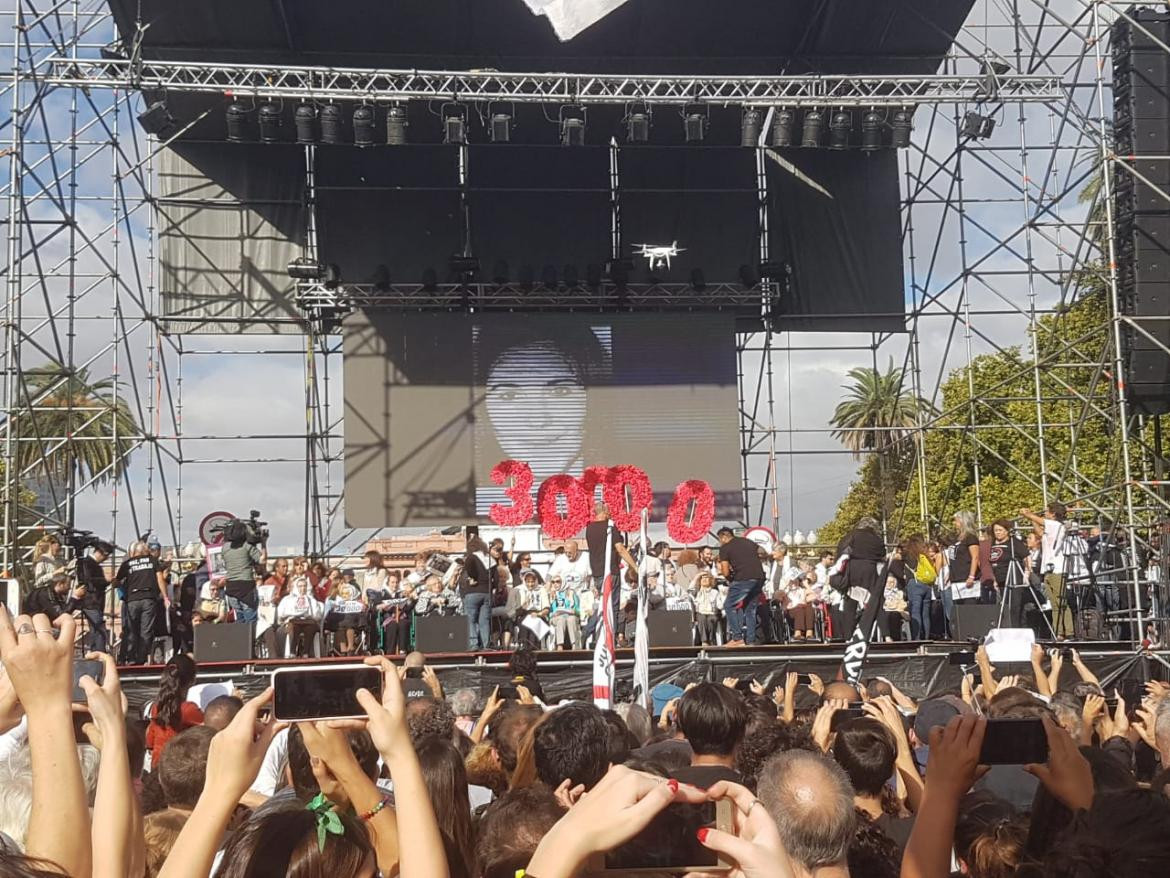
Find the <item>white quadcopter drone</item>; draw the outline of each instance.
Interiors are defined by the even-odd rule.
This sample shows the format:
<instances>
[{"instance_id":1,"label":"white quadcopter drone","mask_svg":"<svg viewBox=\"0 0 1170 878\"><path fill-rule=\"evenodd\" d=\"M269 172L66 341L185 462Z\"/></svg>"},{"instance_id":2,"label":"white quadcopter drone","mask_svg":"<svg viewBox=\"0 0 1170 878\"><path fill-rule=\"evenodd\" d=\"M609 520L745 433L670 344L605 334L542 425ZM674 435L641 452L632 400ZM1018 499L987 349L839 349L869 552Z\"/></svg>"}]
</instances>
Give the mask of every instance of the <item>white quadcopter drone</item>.
<instances>
[{"instance_id":1,"label":"white quadcopter drone","mask_svg":"<svg viewBox=\"0 0 1170 878\"><path fill-rule=\"evenodd\" d=\"M645 257L648 261L650 270L663 267L670 271L672 258L683 252L687 249L678 247L678 242L674 241L671 245L662 245L640 244L635 245L635 255Z\"/></svg>"}]
</instances>

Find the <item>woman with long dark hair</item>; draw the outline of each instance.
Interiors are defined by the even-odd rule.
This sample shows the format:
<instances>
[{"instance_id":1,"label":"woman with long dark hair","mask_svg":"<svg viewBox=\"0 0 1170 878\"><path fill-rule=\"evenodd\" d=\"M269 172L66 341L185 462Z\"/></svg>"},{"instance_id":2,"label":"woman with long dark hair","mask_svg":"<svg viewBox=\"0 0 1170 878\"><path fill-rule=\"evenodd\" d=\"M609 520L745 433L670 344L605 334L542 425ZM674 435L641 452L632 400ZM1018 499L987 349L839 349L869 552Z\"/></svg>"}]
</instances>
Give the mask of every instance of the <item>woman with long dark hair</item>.
<instances>
[{"instance_id":1,"label":"woman with long dark hair","mask_svg":"<svg viewBox=\"0 0 1170 878\"><path fill-rule=\"evenodd\" d=\"M464 759L450 741L433 736L421 743L416 749L424 781L441 833L452 878L470 878L470 868L474 860L474 838L472 830L467 778Z\"/></svg>"},{"instance_id":2,"label":"woman with long dark hair","mask_svg":"<svg viewBox=\"0 0 1170 878\"><path fill-rule=\"evenodd\" d=\"M333 812L344 831L324 833L324 842L318 830L317 816L297 801L267 810L262 816L251 819L232 835L225 849L222 864L217 874L222 878L250 878L261 875L284 875L290 878L309 878L313 876L334 876L338 878L373 878L377 873L375 852L365 823L340 811Z\"/></svg>"},{"instance_id":3,"label":"woman with long dark hair","mask_svg":"<svg viewBox=\"0 0 1170 878\"><path fill-rule=\"evenodd\" d=\"M187 655L180 653L171 658L162 671L157 697L151 709L151 720L146 731L146 746L150 749L152 757L152 770L157 770L164 748L175 735L189 727L203 723L203 714L196 705L187 701L188 690L195 683L197 667L195 661Z\"/></svg>"},{"instance_id":4,"label":"woman with long dark hair","mask_svg":"<svg viewBox=\"0 0 1170 878\"><path fill-rule=\"evenodd\" d=\"M931 640L931 606L933 601L938 572L935 567L933 558L922 534L914 534L903 544L902 555L907 573L906 593L910 617L911 640Z\"/></svg>"},{"instance_id":5,"label":"woman with long dark hair","mask_svg":"<svg viewBox=\"0 0 1170 878\"><path fill-rule=\"evenodd\" d=\"M467 542L464 568L467 578L466 583L461 586L461 596L463 600L463 609L468 621L468 651L485 650L489 648L490 636L491 594L491 571L495 565L489 557L487 544L477 536L472 536Z\"/></svg>"}]
</instances>

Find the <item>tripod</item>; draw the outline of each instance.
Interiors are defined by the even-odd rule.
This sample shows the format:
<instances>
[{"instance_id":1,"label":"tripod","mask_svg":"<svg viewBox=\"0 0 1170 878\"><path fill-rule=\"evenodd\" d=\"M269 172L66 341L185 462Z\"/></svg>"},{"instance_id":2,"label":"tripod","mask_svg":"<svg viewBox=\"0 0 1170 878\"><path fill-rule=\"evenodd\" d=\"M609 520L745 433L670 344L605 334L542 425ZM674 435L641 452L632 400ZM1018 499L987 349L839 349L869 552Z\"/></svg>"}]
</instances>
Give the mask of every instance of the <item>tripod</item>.
<instances>
[{"instance_id":1,"label":"tripod","mask_svg":"<svg viewBox=\"0 0 1170 878\"><path fill-rule=\"evenodd\" d=\"M1008 569L1007 580L1004 584L1002 600L1000 602L996 627L1002 628L1004 612L1009 600L1025 600L1022 591L1027 590L1036 606L1052 640L1057 640L1052 624L1043 608L1045 602L1025 575L1021 564L1013 558Z\"/></svg>"}]
</instances>

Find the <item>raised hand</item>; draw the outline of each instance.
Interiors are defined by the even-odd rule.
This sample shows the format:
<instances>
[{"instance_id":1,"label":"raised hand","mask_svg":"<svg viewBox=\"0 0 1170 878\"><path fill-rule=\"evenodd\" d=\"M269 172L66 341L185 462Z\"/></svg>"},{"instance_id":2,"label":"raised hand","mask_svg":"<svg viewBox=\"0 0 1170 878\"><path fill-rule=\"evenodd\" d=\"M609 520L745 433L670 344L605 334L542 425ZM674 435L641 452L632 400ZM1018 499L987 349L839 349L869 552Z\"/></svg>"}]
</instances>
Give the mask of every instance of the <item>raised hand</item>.
<instances>
[{"instance_id":1,"label":"raised hand","mask_svg":"<svg viewBox=\"0 0 1170 878\"><path fill-rule=\"evenodd\" d=\"M273 691L271 687L260 695L248 701L228 726L212 738L207 760L206 777L203 795L236 803L251 786L257 775L262 761L275 734L288 725L270 720L260 721L260 711L272 703Z\"/></svg>"},{"instance_id":2,"label":"raised hand","mask_svg":"<svg viewBox=\"0 0 1170 878\"><path fill-rule=\"evenodd\" d=\"M704 846L721 854L734 865L729 872L688 872L685 878L787 878L792 878L796 873L788 854L783 845L775 823L764 807L746 787L726 781L720 781L708 789L707 794L711 800L729 799L733 805L733 833L707 828L699 830L699 840Z\"/></svg>"},{"instance_id":3,"label":"raised hand","mask_svg":"<svg viewBox=\"0 0 1170 878\"><path fill-rule=\"evenodd\" d=\"M739 681L739 677L730 676L723 678L722 685L726 687L731 689L735 689Z\"/></svg>"},{"instance_id":4,"label":"raised hand","mask_svg":"<svg viewBox=\"0 0 1170 878\"><path fill-rule=\"evenodd\" d=\"M813 722L811 730L811 737L824 753L829 750L833 714L840 710L848 709L848 702L843 699L828 699L819 708Z\"/></svg>"},{"instance_id":5,"label":"raised hand","mask_svg":"<svg viewBox=\"0 0 1170 878\"><path fill-rule=\"evenodd\" d=\"M819 696L823 697L825 687L822 679L818 675L810 673L808 688Z\"/></svg>"},{"instance_id":6,"label":"raised hand","mask_svg":"<svg viewBox=\"0 0 1170 878\"><path fill-rule=\"evenodd\" d=\"M935 727L930 733L930 748L926 776L926 788L929 794L941 789L956 800L970 789L976 778L979 757L987 722L984 718L969 714L953 718L945 727Z\"/></svg>"},{"instance_id":7,"label":"raised hand","mask_svg":"<svg viewBox=\"0 0 1170 878\"><path fill-rule=\"evenodd\" d=\"M39 713L50 710L69 712L73 685L72 670L75 623L71 616L62 616L59 638L54 638L54 629L46 615L38 614L31 618L23 614L11 620L5 608L0 607L0 654L17 699L30 718Z\"/></svg>"},{"instance_id":8,"label":"raised hand","mask_svg":"<svg viewBox=\"0 0 1170 878\"><path fill-rule=\"evenodd\" d=\"M1074 811L1088 808L1092 803L1094 791L1093 777L1089 763L1081 753L1075 741L1054 721L1046 716L1042 718L1049 745L1049 758L1047 764L1025 764L1024 769L1038 778L1054 797Z\"/></svg>"},{"instance_id":9,"label":"raised hand","mask_svg":"<svg viewBox=\"0 0 1170 878\"><path fill-rule=\"evenodd\" d=\"M116 664L111 656L105 653L88 653L85 658L103 662L103 681L100 686L88 675L83 675L78 683L85 693L88 709L93 721L85 724L82 729L94 746L101 750L107 745L124 746L125 732L125 718L128 702L121 688Z\"/></svg>"}]
</instances>

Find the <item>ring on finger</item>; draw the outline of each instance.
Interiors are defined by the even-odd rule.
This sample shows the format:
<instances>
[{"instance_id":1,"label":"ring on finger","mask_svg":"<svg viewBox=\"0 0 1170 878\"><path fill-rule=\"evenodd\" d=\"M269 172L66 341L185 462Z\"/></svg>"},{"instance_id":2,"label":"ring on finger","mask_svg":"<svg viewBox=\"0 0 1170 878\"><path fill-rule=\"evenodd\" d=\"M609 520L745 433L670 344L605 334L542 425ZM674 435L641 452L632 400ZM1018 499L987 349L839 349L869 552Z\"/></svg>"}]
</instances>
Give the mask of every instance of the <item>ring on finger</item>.
<instances>
[{"instance_id":1,"label":"ring on finger","mask_svg":"<svg viewBox=\"0 0 1170 878\"><path fill-rule=\"evenodd\" d=\"M19 635L25 635L35 633L35 629L33 627L30 623L23 623L19 628L16 633Z\"/></svg>"},{"instance_id":2,"label":"ring on finger","mask_svg":"<svg viewBox=\"0 0 1170 878\"><path fill-rule=\"evenodd\" d=\"M759 799L753 799L746 812L744 816L750 816L754 808L761 803Z\"/></svg>"},{"instance_id":3,"label":"ring on finger","mask_svg":"<svg viewBox=\"0 0 1170 878\"><path fill-rule=\"evenodd\" d=\"M52 634L54 629L35 629L37 634Z\"/></svg>"}]
</instances>

